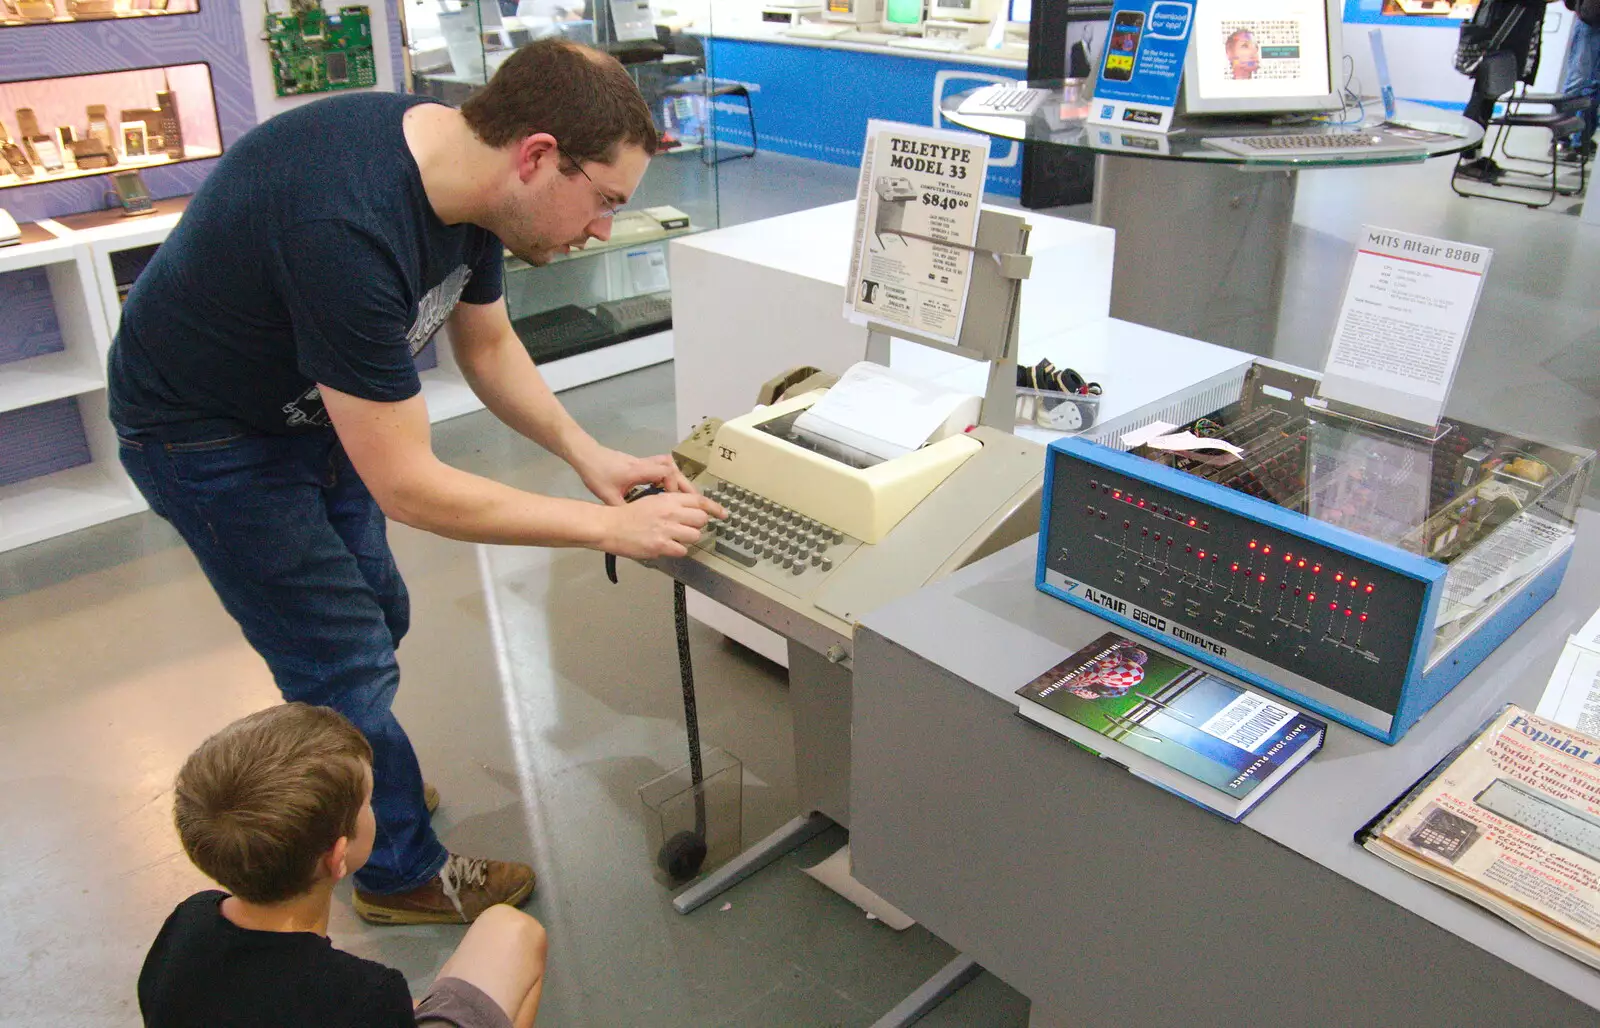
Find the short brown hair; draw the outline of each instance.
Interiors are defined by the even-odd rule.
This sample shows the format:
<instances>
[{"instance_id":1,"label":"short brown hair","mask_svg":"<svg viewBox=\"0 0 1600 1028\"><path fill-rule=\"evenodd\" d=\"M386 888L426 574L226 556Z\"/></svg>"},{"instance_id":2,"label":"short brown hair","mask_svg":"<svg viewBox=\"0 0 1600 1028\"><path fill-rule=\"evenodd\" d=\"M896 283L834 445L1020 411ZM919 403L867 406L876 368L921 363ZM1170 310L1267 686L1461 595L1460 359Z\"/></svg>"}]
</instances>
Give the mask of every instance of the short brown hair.
<instances>
[{"instance_id":1,"label":"short brown hair","mask_svg":"<svg viewBox=\"0 0 1600 1028\"><path fill-rule=\"evenodd\" d=\"M613 162L619 145L638 145L648 156L655 153L659 138L648 105L621 63L605 53L562 39L546 38L521 47L500 66L486 86L463 102L461 112L477 138L497 149L532 134L546 133L554 137L567 157L577 162Z\"/></svg>"},{"instance_id":2,"label":"short brown hair","mask_svg":"<svg viewBox=\"0 0 1600 1028\"><path fill-rule=\"evenodd\" d=\"M186 760L175 782L175 821L184 849L196 866L239 898L258 903L279 903L305 893L315 881L317 861L342 837L353 836L366 794L372 751L368 742L348 720L331 709L290 702L237 720L208 739Z\"/></svg>"}]
</instances>

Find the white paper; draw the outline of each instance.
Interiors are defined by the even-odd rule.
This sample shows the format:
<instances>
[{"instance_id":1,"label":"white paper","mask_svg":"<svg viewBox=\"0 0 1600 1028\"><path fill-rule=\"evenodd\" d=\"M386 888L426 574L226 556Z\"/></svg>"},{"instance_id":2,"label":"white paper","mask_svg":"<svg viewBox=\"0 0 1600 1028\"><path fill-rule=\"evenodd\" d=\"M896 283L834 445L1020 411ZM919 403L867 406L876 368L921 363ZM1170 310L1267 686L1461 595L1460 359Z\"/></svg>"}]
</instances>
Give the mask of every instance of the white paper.
<instances>
[{"instance_id":1,"label":"white paper","mask_svg":"<svg viewBox=\"0 0 1600 1028\"><path fill-rule=\"evenodd\" d=\"M1144 445L1154 449L1169 451L1214 451L1229 453L1236 459L1242 459L1243 451L1234 444L1218 439L1200 437L1191 432L1180 432L1147 440Z\"/></svg>"},{"instance_id":2,"label":"white paper","mask_svg":"<svg viewBox=\"0 0 1600 1028\"><path fill-rule=\"evenodd\" d=\"M801 869L808 875L853 903L895 931L903 931L917 922L877 895L853 877L850 849L847 844L813 867Z\"/></svg>"},{"instance_id":3,"label":"white paper","mask_svg":"<svg viewBox=\"0 0 1600 1028\"><path fill-rule=\"evenodd\" d=\"M1178 426L1160 420L1156 420L1147 425L1124 434L1121 438L1122 442L1131 449L1143 445L1151 439L1174 431Z\"/></svg>"},{"instance_id":4,"label":"white paper","mask_svg":"<svg viewBox=\"0 0 1600 1028\"><path fill-rule=\"evenodd\" d=\"M825 395L796 419L796 429L842 443L886 460L920 448L957 413L963 411L975 419L981 398L903 376L882 365L863 361L853 365Z\"/></svg>"},{"instance_id":5,"label":"white paper","mask_svg":"<svg viewBox=\"0 0 1600 1028\"><path fill-rule=\"evenodd\" d=\"M1591 735L1600 735L1600 653L1577 643L1574 639L1564 649L1537 709L1537 714Z\"/></svg>"},{"instance_id":6,"label":"white paper","mask_svg":"<svg viewBox=\"0 0 1600 1028\"><path fill-rule=\"evenodd\" d=\"M1443 410L1492 253L1491 249L1367 226L1355 258L1322 381L1320 395L1423 425L1434 426Z\"/></svg>"},{"instance_id":7,"label":"white paper","mask_svg":"<svg viewBox=\"0 0 1600 1028\"><path fill-rule=\"evenodd\" d=\"M1575 531L1569 526L1522 513L1450 565L1446 578L1444 597L1437 625L1442 626L1473 613L1495 593L1534 571L1572 545Z\"/></svg>"},{"instance_id":8,"label":"white paper","mask_svg":"<svg viewBox=\"0 0 1600 1028\"><path fill-rule=\"evenodd\" d=\"M1600 610L1598 610L1572 638L1572 643L1600 653Z\"/></svg>"},{"instance_id":9,"label":"white paper","mask_svg":"<svg viewBox=\"0 0 1600 1028\"><path fill-rule=\"evenodd\" d=\"M918 334L951 343L958 343L968 298L989 146L987 138L979 135L871 120L858 185L856 237L846 295L846 317L858 323L873 322L900 326Z\"/></svg>"}]
</instances>

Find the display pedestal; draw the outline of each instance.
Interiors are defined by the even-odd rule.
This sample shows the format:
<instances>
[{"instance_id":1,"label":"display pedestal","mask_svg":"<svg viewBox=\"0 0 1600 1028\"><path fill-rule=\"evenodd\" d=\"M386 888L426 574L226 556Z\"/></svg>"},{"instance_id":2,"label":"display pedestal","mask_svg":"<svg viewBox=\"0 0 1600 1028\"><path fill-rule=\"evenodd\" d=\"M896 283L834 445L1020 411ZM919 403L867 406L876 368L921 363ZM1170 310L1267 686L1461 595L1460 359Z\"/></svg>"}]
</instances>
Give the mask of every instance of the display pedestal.
<instances>
[{"instance_id":1,"label":"display pedestal","mask_svg":"<svg viewBox=\"0 0 1600 1028\"><path fill-rule=\"evenodd\" d=\"M1094 217L1097 224L1116 229L1118 242L1111 297L1111 316L1262 356L1273 354L1298 174L1289 170L1250 170L1231 165L1101 155L1097 159Z\"/></svg>"}]
</instances>

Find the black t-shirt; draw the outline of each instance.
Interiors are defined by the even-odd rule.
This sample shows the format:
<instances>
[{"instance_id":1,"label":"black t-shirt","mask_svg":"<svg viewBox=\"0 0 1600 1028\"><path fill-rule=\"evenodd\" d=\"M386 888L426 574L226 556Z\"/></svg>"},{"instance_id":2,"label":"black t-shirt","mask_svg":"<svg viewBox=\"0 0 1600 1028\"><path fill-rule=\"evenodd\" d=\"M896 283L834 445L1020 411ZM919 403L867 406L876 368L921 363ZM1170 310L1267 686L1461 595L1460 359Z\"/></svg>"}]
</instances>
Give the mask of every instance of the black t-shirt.
<instances>
[{"instance_id":1,"label":"black t-shirt","mask_svg":"<svg viewBox=\"0 0 1600 1028\"><path fill-rule=\"evenodd\" d=\"M138 982L139 1005L147 1028L415 1028L416 1022L406 980L398 970L336 950L327 937L307 932L286 933L244 929L227 920L220 911L225 892L206 890L182 902L168 918L147 955Z\"/></svg>"},{"instance_id":2,"label":"black t-shirt","mask_svg":"<svg viewBox=\"0 0 1600 1028\"><path fill-rule=\"evenodd\" d=\"M421 385L412 359L460 301L484 304L501 296L503 246L489 231L470 225L445 226L431 208L401 127L405 111L427 99L391 94L361 94L321 100L273 117L230 146L131 290L110 355L110 416L132 430L227 418L271 435L297 433L329 426L315 382L373 401L400 401L417 394Z\"/></svg>"}]
</instances>

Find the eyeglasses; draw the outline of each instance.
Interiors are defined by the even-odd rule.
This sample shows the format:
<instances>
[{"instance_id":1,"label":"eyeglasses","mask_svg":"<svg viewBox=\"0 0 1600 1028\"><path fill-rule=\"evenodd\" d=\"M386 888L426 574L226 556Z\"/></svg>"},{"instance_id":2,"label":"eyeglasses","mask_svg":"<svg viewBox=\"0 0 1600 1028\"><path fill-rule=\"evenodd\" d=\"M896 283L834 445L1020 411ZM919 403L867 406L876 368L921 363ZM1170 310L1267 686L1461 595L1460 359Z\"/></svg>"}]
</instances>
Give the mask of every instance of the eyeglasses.
<instances>
[{"instance_id":1,"label":"eyeglasses","mask_svg":"<svg viewBox=\"0 0 1600 1028\"><path fill-rule=\"evenodd\" d=\"M600 188L581 166L581 164L563 151L561 155L586 179L594 190L601 203L602 211L599 217L609 220L614 218L618 212L618 207Z\"/></svg>"}]
</instances>

